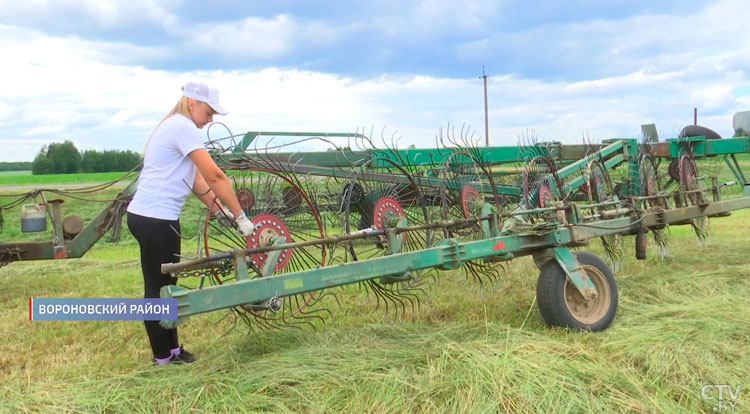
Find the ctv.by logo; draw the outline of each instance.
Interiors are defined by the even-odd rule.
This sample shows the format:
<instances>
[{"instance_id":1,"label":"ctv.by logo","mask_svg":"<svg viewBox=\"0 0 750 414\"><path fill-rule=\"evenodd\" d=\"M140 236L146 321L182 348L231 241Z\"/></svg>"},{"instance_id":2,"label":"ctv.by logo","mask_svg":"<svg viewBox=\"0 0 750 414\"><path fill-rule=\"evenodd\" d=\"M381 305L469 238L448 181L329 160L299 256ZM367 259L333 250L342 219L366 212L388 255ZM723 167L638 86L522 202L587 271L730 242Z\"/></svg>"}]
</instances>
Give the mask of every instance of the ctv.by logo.
<instances>
[{"instance_id":1,"label":"ctv.by logo","mask_svg":"<svg viewBox=\"0 0 750 414\"><path fill-rule=\"evenodd\" d=\"M740 392L740 385L738 385L734 388L729 385L704 385L701 390L701 395L704 400L709 401L714 404L713 409L714 412L734 412Z\"/></svg>"}]
</instances>

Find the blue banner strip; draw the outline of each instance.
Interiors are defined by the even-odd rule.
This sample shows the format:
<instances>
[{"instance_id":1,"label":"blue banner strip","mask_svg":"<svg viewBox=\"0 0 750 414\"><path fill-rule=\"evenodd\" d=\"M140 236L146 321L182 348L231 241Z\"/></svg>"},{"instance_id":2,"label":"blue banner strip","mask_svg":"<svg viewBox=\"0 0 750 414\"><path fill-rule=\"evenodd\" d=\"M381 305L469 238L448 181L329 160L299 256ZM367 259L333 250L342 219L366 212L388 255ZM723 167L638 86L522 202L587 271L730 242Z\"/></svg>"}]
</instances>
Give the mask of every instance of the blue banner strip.
<instances>
[{"instance_id":1,"label":"blue banner strip","mask_svg":"<svg viewBox=\"0 0 750 414\"><path fill-rule=\"evenodd\" d=\"M156 321L167 320L176 320L178 315L177 306L177 299L173 298L165 299L159 298L30 298L29 304L30 308L29 317L31 321L44 320L50 321L55 320L142 320Z\"/></svg>"}]
</instances>

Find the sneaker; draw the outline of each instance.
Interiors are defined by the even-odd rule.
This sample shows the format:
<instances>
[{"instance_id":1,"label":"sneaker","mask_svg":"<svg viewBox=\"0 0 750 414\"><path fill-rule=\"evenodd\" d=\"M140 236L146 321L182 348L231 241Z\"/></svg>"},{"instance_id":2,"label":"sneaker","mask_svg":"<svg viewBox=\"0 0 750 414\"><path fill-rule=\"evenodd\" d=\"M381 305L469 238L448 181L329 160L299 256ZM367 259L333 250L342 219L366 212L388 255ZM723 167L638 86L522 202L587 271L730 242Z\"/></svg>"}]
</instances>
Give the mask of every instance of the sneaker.
<instances>
[{"instance_id":1,"label":"sneaker","mask_svg":"<svg viewBox=\"0 0 750 414\"><path fill-rule=\"evenodd\" d=\"M192 363L196 361L196 357L191 353L186 350L182 347L180 347L180 353L176 355L173 354L171 360L168 362L173 363Z\"/></svg>"},{"instance_id":2,"label":"sneaker","mask_svg":"<svg viewBox=\"0 0 750 414\"><path fill-rule=\"evenodd\" d=\"M175 356L171 354L168 358L157 360L157 358L152 358L152 365L166 365L166 364L175 362Z\"/></svg>"}]
</instances>

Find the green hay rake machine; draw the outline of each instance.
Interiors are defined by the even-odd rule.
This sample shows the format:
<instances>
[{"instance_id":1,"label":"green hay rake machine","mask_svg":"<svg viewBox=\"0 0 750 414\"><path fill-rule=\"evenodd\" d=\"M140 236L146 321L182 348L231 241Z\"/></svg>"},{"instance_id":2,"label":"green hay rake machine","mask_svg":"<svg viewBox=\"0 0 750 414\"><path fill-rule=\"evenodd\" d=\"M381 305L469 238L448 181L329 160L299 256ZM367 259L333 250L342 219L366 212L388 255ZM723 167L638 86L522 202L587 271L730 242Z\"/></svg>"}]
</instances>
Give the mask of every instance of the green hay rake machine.
<instances>
[{"instance_id":1,"label":"green hay rake machine","mask_svg":"<svg viewBox=\"0 0 750 414\"><path fill-rule=\"evenodd\" d=\"M465 131L441 133L435 149L400 149L394 144L378 146L364 134L255 132L208 141L206 147L231 180L242 207L257 227L251 236L243 238L205 214L200 231L201 258L163 265L162 270L185 282L163 288L160 296L178 299L178 320L161 322L168 327L178 326L192 315L224 309L254 326L314 324L330 315L328 298L349 291L331 288L358 283L375 308L403 317L419 306L425 283L445 273L458 274L481 287L499 278L507 262L529 254L540 271L537 284L537 304L546 324L599 332L610 325L617 311L618 293L612 270L622 259L625 236L633 236L636 258L645 259L649 237L661 255L666 255L667 226L692 225L700 243L707 237L709 218L727 216L734 210L750 207L750 187L736 155L750 153L748 111L735 116L735 137L722 139L710 129L690 125L676 138L665 140L609 139L596 144L568 145L528 141L513 147L479 147ZM0 244L0 263L39 259L81 257L110 227L117 226L135 188L134 181L100 214L84 228L81 219L62 218L60 201L48 202L53 229L53 241ZM601 239L606 253L604 260L582 249L595 239ZM719 182L716 173L721 164L727 165L735 181ZM721 197L726 190L738 187L731 198ZM276 145L270 137L283 137L285 143Z\"/></svg>"}]
</instances>

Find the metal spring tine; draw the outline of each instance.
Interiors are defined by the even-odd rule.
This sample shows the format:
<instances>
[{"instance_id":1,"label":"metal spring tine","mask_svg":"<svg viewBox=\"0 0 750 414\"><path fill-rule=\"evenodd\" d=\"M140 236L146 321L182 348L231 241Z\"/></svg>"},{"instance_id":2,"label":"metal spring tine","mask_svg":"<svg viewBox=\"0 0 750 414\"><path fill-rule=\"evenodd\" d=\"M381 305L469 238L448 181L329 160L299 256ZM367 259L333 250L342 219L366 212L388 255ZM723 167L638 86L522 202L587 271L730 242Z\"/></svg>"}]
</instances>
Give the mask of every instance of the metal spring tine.
<instances>
[{"instance_id":1,"label":"metal spring tine","mask_svg":"<svg viewBox=\"0 0 750 414\"><path fill-rule=\"evenodd\" d=\"M385 318L390 314L389 309L394 309L391 320L392 323L399 320L399 315L405 315L406 311L406 307L405 302L398 297L391 294L387 291L379 291L377 296L383 299L383 303L386 304L385 312L382 315L381 320L385 320ZM388 305L392 305L389 307Z\"/></svg>"},{"instance_id":2,"label":"metal spring tine","mask_svg":"<svg viewBox=\"0 0 750 414\"><path fill-rule=\"evenodd\" d=\"M395 309L394 318L394 322L399 314L399 310L405 313L405 304L403 300L399 297L395 295L390 291L388 289L384 289L380 284L375 281L370 281L373 292L375 292L379 299L382 299L383 303L386 305L385 310L383 317L387 316L390 308L388 304L392 305L391 307Z\"/></svg>"},{"instance_id":3,"label":"metal spring tine","mask_svg":"<svg viewBox=\"0 0 750 414\"><path fill-rule=\"evenodd\" d=\"M221 318L220 320L215 323L219 322L228 316L232 315L232 325L228 328L221 334L220 333L220 337L224 337L226 336L237 327L237 323L239 316L235 310L234 308L230 308L226 313L226 316Z\"/></svg>"},{"instance_id":4,"label":"metal spring tine","mask_svg":"<svg viewBox=\"0 0 750 414\"><path fill-rule=\"evenodd\" d=\"M309 267L304 265L308 264L314 266L320 264L320 260L317 260L318 258L314 256L304 248L300 249L296 249L298 253L297 255L293 251L290 261L295 263L298 269L303 269Z\"/></svg>"},{"instance_id":5,"label":"metal spring tine","mask_svg":"<svg viewBox=\"0 0 750 414\"><path fill-rule=\"evenodd\" d=\"M399 286L394 289L389 289L394 295L398 295L404 298L409 301L412 310L412 314L418 313L421 305L420 295L426 296L426 292L422 289L416 286L406 287L407 282L403 282L396 285L404 285L406 286Z\"/></svg>"},{"instance_id":6,"label":"metal spring tine","mask_svg":"<svg viewBox=\"0 0 750 414\"><path fill-rule=\"evenodd\" d=\"M382 303L385 309L383 314L388 314L389 310L389 303L380 293L369 280L367 284L368 286L368 292L371 292L375 299L374 309L370 313L379 313L380 308Z\"/></svg>"},{"instance_id":7,"label":"metal spring tine","mask_svg":"<svg viewBox=\"0 0 750 414\"><path fill-rule=\"evenodd\" d=\"M222 239L220 239L213 235L209 234L208 237L210 239L229 248L230 250L238 248L240 246L244 247L245 243L244 239L240 236L234 231L227 228L221 225L210 224L208 225L214 230L219 233L226 238L235 243L236 244L229 244Z\"/></svg>"},{"instance_id":8,"label":"metal spring tine","mask_svg":"<svg viewBox=\"0 0 750 414\"><path fill-rule=\"evenodd\" d=\"M319 321L319 323L325 323L325 316L320 314L333 315L329 308L323 307L312 306L308 305L308 306L303 308L303 310L295 314L294 318L289 320L294 321L299 320L303 320L308 323L313 323L310 321Z\"/></svg>"},{"instance_id":9,"label":"metal spring tine","mask_svg":"<svg viewBox=\"0 0 750 414\"><path fill-rule=\"evenodd\" d=\"M386 306L386 315L388 311L387 304L391 303L396 310L394 317L397 318L399 314L404 315L406 314L407 303L413 314L414 310L419 308L419 299L418 292L425 293L419 289L403 289L399 286L393 288L389 285L383 285L378 282L373 280L370 284L372 291L376 293L379 299L382 299ZM393 285L401 285L397 283Z\"/></svg>"},{"instance_id":10,"label":"metal spring tine","mask_svg":"<svg viewBox=\"0 0 750 414\"><path fill-rule=\"evenodd\" d=\"M501 274L495 267L489 264L481 263L475 261L471 261L466 264L467 269L471 272L475 282L479 284L483 290L485 281L491 285L494 284L496 280L498 280Z\"/></svg>"}]
</instances>

